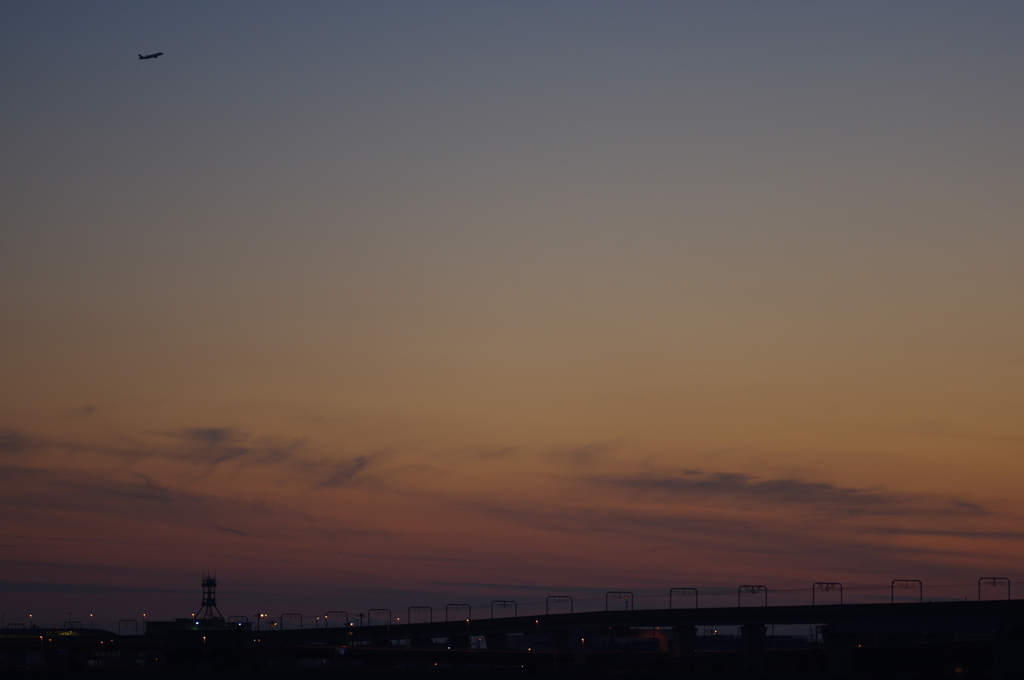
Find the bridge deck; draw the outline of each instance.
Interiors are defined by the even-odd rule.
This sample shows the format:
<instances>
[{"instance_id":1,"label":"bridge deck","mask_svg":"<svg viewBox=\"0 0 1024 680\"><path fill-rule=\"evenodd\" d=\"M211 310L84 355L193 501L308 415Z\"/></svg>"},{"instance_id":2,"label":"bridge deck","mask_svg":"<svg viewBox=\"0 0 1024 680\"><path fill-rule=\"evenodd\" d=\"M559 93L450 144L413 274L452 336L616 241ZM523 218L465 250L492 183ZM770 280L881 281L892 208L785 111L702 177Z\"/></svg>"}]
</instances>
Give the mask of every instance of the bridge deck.
<instances>
[{"instance_id":1,"label":"bridge deck","mask_svg":"<svg viewBox=\"0 0 1024 680\"><path fill-rule=\"evenodd\" d=\"M339 644L347 642L549 632L560 630L596 630L610 628L647 627L812 624L827 624L832 632L972 632L993 631L1024 624L1024 600L969 601L881 604L846 604L781 606L601 611L411 624L376 625L266 632L260 634L278 639L301 638Z\"/></svg>"}]
</instances>

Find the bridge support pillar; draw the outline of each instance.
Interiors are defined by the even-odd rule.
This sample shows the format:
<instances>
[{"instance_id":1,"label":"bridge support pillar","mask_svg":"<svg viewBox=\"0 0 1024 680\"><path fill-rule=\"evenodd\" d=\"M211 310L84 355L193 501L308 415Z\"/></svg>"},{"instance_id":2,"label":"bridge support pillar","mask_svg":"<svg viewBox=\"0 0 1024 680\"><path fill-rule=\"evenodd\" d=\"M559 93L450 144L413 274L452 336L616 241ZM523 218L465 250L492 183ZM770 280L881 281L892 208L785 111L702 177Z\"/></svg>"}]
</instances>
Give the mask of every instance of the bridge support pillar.
<instances>
[{"instance_id":1,"label":"bridge support pillar","mask_svg":"<svg viewBox=\"0 0 1024 680\"><path fill-rule=\"evenodd\" d=\"M487 634L485 637L485 642L487 650L507 650L507 640L505 634Z\"/></svg>"},{"instance_id":2,"label":"bridge support pillar","mask_svg":"<svg viewBox=\"0 0 1024 680\"><path fill-rule=\"evenodd\" d=\"M571 634L570 643L570 647L574 653L574 664L585 664L587 655L586 640L586 636L583 630L579 629L574 629Z\"/></svg>"},{"instance_id":3,"label":"bridge support pillar","mask_svg":"<svg viewBox=\"0 0 1024 680\"><path fill-rule=\"evenodd\" d=\"M996 633L993 639L993 680L1021 680L1024 676L1024 627L1004 624Z\"/></svg>"},{"instance_id":4,"label":"bridge support pillar","mask_svg":"<svg viewBox=\"0 0 1024 680\"><path fill-rule=\"evenodd\" d=\"M825 627L823 634L827 660L827 671L830 676L853 676L852 663L857 638L854 634L831 632Z\"/></svg>"},{"instance_id":5,"label":"bridge support pillar","mask_svg":"<svg viewBox=\"0 0 1024 680\"><path fill-rule=\"evenodd\" d=\"M742 639L743 663L745 672L759 674L764 672L765 668L764 658L765 648L766 626L762 624L748 624L742 626Z\"/></svg>"},{"instance_id":6,"label":"bridge support pillar","mask_svg":"<svg viewBox=\"0 0 1024 680\"><path fill-rule=\"evenodd\" d=\"M448 638L448 645L452 650L458 649L462 650L471 648L470 636L455 635Z\"/></svg>"},{"instance_id":7,"label":"bridge support pillar","mask_svg":"<svg viewBox=\"0 0 1024 680\"><path fill-rule=\"evenodd\" d=\"M680 656L694 652L696 648L697 632L697 627L693 626L675 626L672 631L672 648L675 656Z\"/></svg>"},{"instance_id":8,"label":"bridge support pillar","mask_svg":"<svg viewBox=\"0 0 1024 680\"><path fill-rule=\"evenodd\" d=\"M572 632L569 630L555 630L550 632L550 642L552 650L561 652L564 651L570 651L571 647L571 638Z\"/></svg>"}]
</instances>

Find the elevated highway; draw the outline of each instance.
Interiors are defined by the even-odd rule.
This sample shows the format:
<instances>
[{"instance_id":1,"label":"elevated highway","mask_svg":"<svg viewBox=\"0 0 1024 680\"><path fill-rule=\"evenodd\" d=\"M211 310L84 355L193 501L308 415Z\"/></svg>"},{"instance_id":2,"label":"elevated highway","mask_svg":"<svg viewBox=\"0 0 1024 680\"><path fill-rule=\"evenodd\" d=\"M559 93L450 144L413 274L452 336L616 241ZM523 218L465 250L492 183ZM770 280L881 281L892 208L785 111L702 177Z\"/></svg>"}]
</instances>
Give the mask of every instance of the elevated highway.
<instances>
[{"instance_id":1,"label":"elevated highway","mask_svg":"<svg viewBox=\"0 0 1024 680\"><path fill-rule=\"evenodd\" d=\"M1024 600L993 600L880 604L847 604L618 610L416 623L391 624L263 632L262 636L268 639L303 639L330 644L344 644L398 640L446 638L456 636L482 636L646 627L673 628L708 626L738 626L743 627L794 624L825 625L830 633L957 633L1006 631L1024 626Z\"/></svg>"},{"instance_id":2,"label":"elevated highway","mask_svg":"<svg viewBox=\"0 0 1024 680\"><path fill-rule=\"evenodd\" d=\"M984 639L991 650L991 678L1024 678L1024 600L994 600L872 604L722 607L714 608L617 610L415 623L339 627L259 633L265 643L335 646L343 654L345 647L358 654L387 648L396 650L392 654L407 655L418 647L431 647L433 640L445 639L448 651L439 656L469 649L471 637L485 638L488 651L506 654L508 635L548 636L550 650L570 652L578 663L587 663L588 639L594 642L644 630L668 643L658 649L684 657L696 651L698 627L739 626L741 633L739 640L743 671L753 674L766 671L766 631L771 625L815 625L822 633L829 675L850 675L861 647L882 636L891 639L915 635L938 650L945 640ZM392 646L395 641L409 641L405 653Z\"/></svg>"}]
</instances>

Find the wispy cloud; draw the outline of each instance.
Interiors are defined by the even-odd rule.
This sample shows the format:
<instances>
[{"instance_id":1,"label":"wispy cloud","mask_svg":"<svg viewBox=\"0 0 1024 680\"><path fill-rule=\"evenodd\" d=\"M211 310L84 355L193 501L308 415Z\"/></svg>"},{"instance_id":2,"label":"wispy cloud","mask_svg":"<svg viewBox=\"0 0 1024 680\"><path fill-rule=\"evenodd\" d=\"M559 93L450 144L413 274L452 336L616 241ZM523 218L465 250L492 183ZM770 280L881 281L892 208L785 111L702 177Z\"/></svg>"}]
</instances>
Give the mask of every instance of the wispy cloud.
<instances>
[{"instance_id":1,"label":"wispy cloud","mask_svg":"<svg viewBox=\"0 0 1024 680\"><path fill-rule=\"evenodd\" d=\"M492 449L476 453L474 457L482 460L499 459L506 458L513 455L516 451L516 449L512 447L501 447L503 448Z\"/></svg>"},{"instance_id":2,"label":"wispy cloud","mask_svg":"<svg viewBox=\"0 0 1024 680\"><path fill-rule=\"evenodd\" d=\"M18 453L29 449L30 443L25 436L12 429L0 430L0 452L9 453Z\"/></svg>"},{"instance_id":3,"label":"wispy cloud","mask_svg":"<svg viewBox=\"0 0 1024 680\"><path fill-rule=\"evenodd\" d=\"M257 437L232 426L199 426L155 433L132 442L120 442L101 445L81 441L39 438L13 429L0 430L0 454L31 454L31 460L19 455L17 462L27 469L51 469L60 460L60 467L65 469L79 459L90 472L103 470L115 476L150 462L173 462L180 478L194 482L221 473L234 476L242 472L254 473L264 469L278 483L286 482L315 488L341 488L352 485L365 477L370 468L387 458L387 452L379 451L365 454L331 455L313 451L305 440L280 440L269 437ZM167 475L168 469L164 465L162 474Z\"/></svg>"},{"instance_id":4,"label":"wispy cloud","mask_svg":"<svg viewBox=\"0 0 1024 680\"><path fill-rule=\"evenodd\" d=\"M346 558L369 561L394 558L396 564L416 563L436 574L430 579L474 580L462 567L480 565L488 579L517 580L508 569L506 553L523 550L525 564L541 564L526 546L539 547L553 564L586 559L584 553L614 545L646 556L700 555L699 560L722 559L734 564L776 560L875 571L880 563L900 565L937 557L958 557L951 539L983 537L993 541L1020 541L1009 518L968 498L936 494L917 494L804 479L795 474L773 477L679 466L659 467L657 458L620 457L618 442L599 442L547 451L479 447L476 451L441 451L427 458L423 451L377 450L327 452L308 441L273 439L228 424L181 427L100 445L74 441L49 441L14 430L0 432L0 449L9 453L0 463L0 513L27 527L78 521L83 525L139 526L132 538L166 535L171 542L190 532L159 530L160 526L201 530L210 544L273 542L322 546L325 541L344 541ZM390 509L360 524L350 510L370 502ZM508 530L509 545L475 540ZM473 546L446 562L444 553L465 542ZM409 513L411 530L388 514Z\"/></svg>"},{"instance_id":5,"label":"wispy cloud","mask_svg":"<svg viewBox=\"0 0 1024 680\"><path fill-rule=\"evenodd\" d=\"M765 479L742 473L705 473L694 470L685 470L681 474L616 476L610 475L590 477L590 482L600 486L640 494L661 501L695 502L714 498L725 499L761 505L797 506L835 515L903 515L938 514L982 516L990 513L983 506L960 499L935 496L892 493L879 488L867 489L841 486L822 482L808 482L793 478Z\"/></svg>"},{"instance_id":6,"label":"wispy cloud","mask_svg":"<svg viewBox=\"0 0 1024 680\"><path fill-rule=\"evenodd\" d=\"M76 522L84 526L98 522L107 525L111 520L143 527L177 526L200 531L211 531L239 536L287 536L296 532L308 532L314 523L309 514L300 508L276 502L244 500L175 488L158 482L145 475L133 474L121 479L99 472L47 470L0 465L0 513L21 526L31 527L42 522Z\"/></svg>"},{"instance_id":7,"label":"wispy cloud","mask_svg":"<svg viewBox=\"0 0 1024 680\"><path fill-rule=\"evenodd\" d=\"M366 470L376 456L358 456L354 458L336 463L324 470L325 474L321 478L317 484L321 487L341 487L351 485L361 473Z\"/></svg>"},{"instance_id":8,"label":"wispy cloud","mask_svg":"<svg viewBox=\"0 0 1024 680\"><path fill-rule=\"evenodd\" d=\"M553 451L545 457L553 460L569 464L575 467L590 467L605 459L621 445L616 441L607 441L605 442L595 442L575 447Z\"/></svg>"},{"instance_id":9,"label":"wispy cloud","mask_svg":"<svg viewBox=\"0 0 1024 680\"><path fill-rule=\"evenodd\" d=\"M248 536L249 534L245 532L235 529L227 527L213 526L214 529L228 533L238 535L244 536Z\"/></svg>"},{"instance_id":10,"label":"wispy cloud","mask_svg":"<svg viewBox=\"0 0 1024 680\"><path fill-rule=\"evenodd\" d=\"M870 530L880 535L903 536L931 536L963 538L1009 540L1018 541L1024 538L1024 532L1018 531L994 531L981 529L975 530L961 530L939 529L894 527L875 527Z\"/></svg>"},{"instance_id":11,"label":"wispy cloud","mask_svg":"<svg viewBox=\"0 0 1024 680\"><path fill-rule=\"evenodd\" d=\"M229 443L238 444L248 439L249 435L230 427L194 427L183 429L169 434L187 441L212 446L217 446Z\"/></svg>"},{"instance_id":12,"label":"wispy cloud","mask_svg":"<svg viewBox=\"0 0 1024 680\"><path fill-rule=\"evenodd\" d=\"M572 545L618 545L625 554L635 554L634 569L642 562L653 581L670 577L673 572L653 573L650 562L658 555L673 556L684 571L708 574L730 571L772 571L783 567L791 577L803 568L835 573L882 573L934 568L935 564L957 565L966 558L962 551L949 544L893 541L871 527L796 516L767 515L758 511L697 513L688 508L613 507L529 506L476 501L466 509L492 517L497 521L529 528L539 545L557 545L563 542ZM1006 541L1020 540L1010 536L987 536ZM907 528L902 535L914 535L913 529ZM965 530L963 538L973 537L972 532ZM635 583L639 574L630 577Z\"/></svg>"}]
</instances>

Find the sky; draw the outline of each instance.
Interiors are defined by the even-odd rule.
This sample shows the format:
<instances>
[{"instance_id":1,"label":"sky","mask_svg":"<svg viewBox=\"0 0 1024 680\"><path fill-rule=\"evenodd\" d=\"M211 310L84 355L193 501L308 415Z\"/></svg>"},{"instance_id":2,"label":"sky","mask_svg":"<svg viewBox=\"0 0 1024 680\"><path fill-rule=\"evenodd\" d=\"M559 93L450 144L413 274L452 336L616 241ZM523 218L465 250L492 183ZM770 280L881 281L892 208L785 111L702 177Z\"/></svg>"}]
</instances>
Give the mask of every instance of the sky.
<instances>
[{"instance_id":1,"label":"sky","mask_svg":"<svg viewBox=\"0 0 1024 680\"><path fill-rule=\"evenodd\" d=\"M737 585L755 583L800 602L815 581L843 581L849 598L887 598L892 578L922 579L926 597L970 597L982 575L1024 580L1024 417L1024 131L1024 4L1003 2L607 3L457 2L12 2L0 4L0 606L7 622L186 616L198 609L202 573L218 574L222 613L355 611L513 598L536 609L547 594L569 594L599 609L606 590L629 590L661 607L671 586L734 594Z\"/></svg>"}]
</instances>

